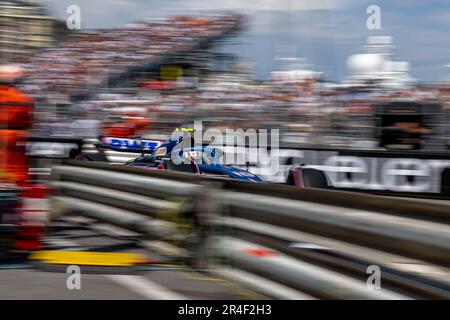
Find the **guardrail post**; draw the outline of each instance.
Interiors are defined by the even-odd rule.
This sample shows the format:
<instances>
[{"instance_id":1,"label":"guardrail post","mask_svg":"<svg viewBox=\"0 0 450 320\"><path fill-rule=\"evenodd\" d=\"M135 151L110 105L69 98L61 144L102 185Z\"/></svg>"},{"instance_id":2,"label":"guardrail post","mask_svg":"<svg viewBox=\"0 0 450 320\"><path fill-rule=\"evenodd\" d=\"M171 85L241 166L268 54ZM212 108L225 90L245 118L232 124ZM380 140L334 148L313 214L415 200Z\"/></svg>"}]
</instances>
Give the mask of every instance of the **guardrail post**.
<instances>
[{"instance_id":1,"label":"guardrail post","mask_svg":"<svg viewBox=\"0 0 450 320\"><path fill-rule=\"evenodd\" d=\"M188 264L201 270L208 269L210 262L210 258L208 242L209 239L216 234L215 225L213 221L220 214L221 208L213 199L212 194L222 189L222 183L215 181L203 181L200 183L202 186L202 191L194 196L192 200L193 206L193 222L194 226L193 231L186 240L186 249L189 253Z\"/></svg>"}]
</instances>

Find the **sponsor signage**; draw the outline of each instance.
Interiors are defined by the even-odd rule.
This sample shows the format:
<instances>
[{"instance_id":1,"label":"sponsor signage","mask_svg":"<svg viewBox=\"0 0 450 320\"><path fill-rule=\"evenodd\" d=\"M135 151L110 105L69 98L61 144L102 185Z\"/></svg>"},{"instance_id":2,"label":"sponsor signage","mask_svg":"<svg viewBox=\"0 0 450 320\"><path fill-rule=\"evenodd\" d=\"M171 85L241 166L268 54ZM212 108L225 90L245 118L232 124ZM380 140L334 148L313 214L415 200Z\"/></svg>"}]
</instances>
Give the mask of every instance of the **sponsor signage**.
<instances>
[{"instance_id":1,"label":"sponsor signage","mask_svg":"<svg viewBox=\"0 0 450 320\"><path fill-rule=\"evenodd\" d=\"M151 151L158 147L162 143L159 141L148 140L132 139L122 138L105 137L102 142L107 145L112 149L116 149L126 151Z\"/></svg>"},{"instance_id":2,"label":"sponsor signage","mask_svg":"<svg viewBox=\"0 0 450 320\"><path fill-rule=\"evenodd\" d=\"M278 157L279 166L275 168L269 164L258 164L257 166L248 168L249 171L260 176L263 180L279 183L286 182L288 173L293 164L304 164L325 172L335 188L352 188L372 190L382 190L398 192L426 192L437 193L441 192L442 176L444 170L450 167L450 154L437 156L424 153L419 155L404 153L400 156L386 152L380 152L376 153L356 151L322 150L280 149Z\"/></svg>"}]
</instances>

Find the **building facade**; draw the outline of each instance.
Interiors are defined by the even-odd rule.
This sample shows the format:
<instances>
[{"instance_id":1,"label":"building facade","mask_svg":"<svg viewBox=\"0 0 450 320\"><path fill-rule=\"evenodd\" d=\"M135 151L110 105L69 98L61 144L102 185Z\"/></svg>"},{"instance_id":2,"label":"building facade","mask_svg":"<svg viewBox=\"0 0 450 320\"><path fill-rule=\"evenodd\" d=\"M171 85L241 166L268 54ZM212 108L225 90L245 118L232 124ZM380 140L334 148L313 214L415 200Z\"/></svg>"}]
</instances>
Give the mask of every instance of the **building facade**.
<instances>
[{"instance_id":1,"label":"building facade","mask_svg":"<svg viewBox=\"0 0 450 320\"><path fill-rule=\"evenodd\" d=\"M0 0L0 64L20 62L28 58L36 50L52 45L54 41L55 29L55 21L46 11L45 7L39 4L26 1L12 0Z\"/></svg>"}]
</instances>

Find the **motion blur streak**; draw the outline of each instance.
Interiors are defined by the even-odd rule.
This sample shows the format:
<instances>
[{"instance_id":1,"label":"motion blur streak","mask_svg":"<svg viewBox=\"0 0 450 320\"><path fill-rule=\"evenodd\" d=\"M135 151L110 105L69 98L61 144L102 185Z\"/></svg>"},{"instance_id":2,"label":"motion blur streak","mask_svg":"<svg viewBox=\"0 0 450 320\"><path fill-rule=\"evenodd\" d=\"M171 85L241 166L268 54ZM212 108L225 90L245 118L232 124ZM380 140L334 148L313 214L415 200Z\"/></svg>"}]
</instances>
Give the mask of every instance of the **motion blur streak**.
<instances>
[{"instance_id":1,"label":"motion blur streak","mask_svg":"<svg viewBox=\"0 0 450 320\"><path fill-rule=\"evenodd\" d=\"M439 2L397 4L379 0L375 6L359 1L293 1L254 1L131 1L38 1L0 0L0 284L0 299L262 299L450 299L450 77L442 77L449 71L447 33L448 9ZM73 6L79 8L79 28L69 28ZM78 283L66 286L72 278Z\"/></svg>"}]
</instances>

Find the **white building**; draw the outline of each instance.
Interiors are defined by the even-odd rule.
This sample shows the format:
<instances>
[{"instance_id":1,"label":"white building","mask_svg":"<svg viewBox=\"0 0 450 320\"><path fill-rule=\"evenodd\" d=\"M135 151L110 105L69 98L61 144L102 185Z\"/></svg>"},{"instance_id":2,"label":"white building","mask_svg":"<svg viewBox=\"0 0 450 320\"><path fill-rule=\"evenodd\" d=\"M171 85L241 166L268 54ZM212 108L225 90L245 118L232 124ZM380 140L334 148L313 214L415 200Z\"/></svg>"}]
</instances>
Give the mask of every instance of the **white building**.
<instances>
[{"instance_id":1,"label":"white building","mask_svg":"<svg viewBox=\"0 0 450 320\"><path fill-rule=\"evenodd\" d=\"M394 61L392 52L394 47L393 42L393 37L387 36L372 36L367 39L367 44L365 47L365 53L355 54L351 55L346 61L349 72L349 76L345 79L344 84L348 86L374 86L389 89L405 89L416 81L409 75L410 63L405 61Z\"/></svg>"}]
</instances>

